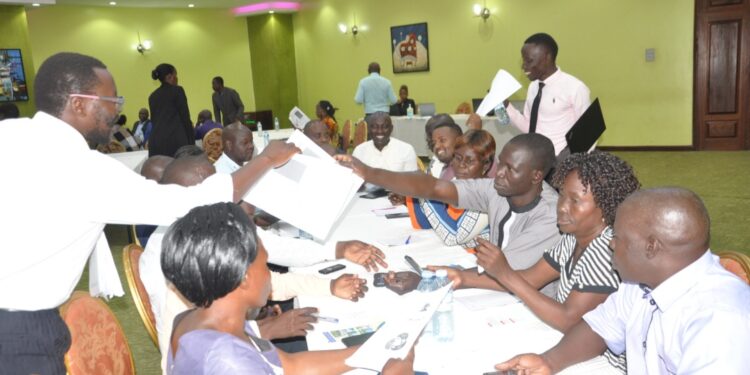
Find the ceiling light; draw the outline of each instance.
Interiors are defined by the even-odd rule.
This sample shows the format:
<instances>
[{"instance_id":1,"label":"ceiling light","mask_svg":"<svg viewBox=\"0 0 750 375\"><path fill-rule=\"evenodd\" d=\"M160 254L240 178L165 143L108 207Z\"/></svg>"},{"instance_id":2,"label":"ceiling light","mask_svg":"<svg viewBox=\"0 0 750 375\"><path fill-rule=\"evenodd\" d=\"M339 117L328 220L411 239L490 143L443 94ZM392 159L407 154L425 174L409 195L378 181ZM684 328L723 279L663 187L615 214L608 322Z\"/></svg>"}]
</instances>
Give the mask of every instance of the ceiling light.
<instances>
[{"instance_id":1,"label":"ceiling light","mask_svg":"<svg viewBox=\"0 0 750 375\"><path fill-rule=\"evenodd\" d=\"M108 3L110 4L108 5L115 6L117 3L113 1L112 1Z\"/></svg>"},{"instance_id":2,"label":"ceiling light","mask_svg":"<svg viewBox=\"0 0 750 375\"><path fill-rule=\"evenodd\" d=\"M267 13L272 14L276 13L272 10L271 10Z\"/></svg>"},{"instance_id":3,"label":"ceiling light","mask_svg":"<svg viewBox=\"0 0 750 375\"><path fill-rule=\"evenodd\" d=\"M194 8L195 5L193 4L188 4L189 9L190 8Z\"/></svg>"},{"instance_id":4,"label":"ceiling light","mask_svg":"<svg viewBox=\"0 0 750 375\"><path fill-rule=\"evenodd\" d=\"M38 7L41 5L38 3L33 3L32 6L34 7Z\"/></svg>"}]
</instances>

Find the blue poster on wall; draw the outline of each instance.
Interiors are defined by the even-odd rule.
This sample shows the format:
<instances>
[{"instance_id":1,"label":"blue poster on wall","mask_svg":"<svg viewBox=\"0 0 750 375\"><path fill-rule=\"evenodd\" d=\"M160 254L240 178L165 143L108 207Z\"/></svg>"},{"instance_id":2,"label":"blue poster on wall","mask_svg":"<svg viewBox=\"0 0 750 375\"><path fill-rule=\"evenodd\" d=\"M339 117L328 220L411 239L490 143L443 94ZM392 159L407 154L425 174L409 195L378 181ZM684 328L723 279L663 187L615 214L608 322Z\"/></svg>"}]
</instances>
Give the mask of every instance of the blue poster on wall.
<instances>
[{"instance_id":1,"label":"blue poster on wall","mask_svg":"<svg viewBox=\"0 0 750 375\"><path fill-rule=\"evenodd\" d=\"M0 49L0 102L13 101L26 101L29 99L27 86L20 49Z\"/></svg>"},{"instance_id":2,"label":"blue poster on wall","mask_svg":"<svg viewBox=\"0 0 750 375\"><path fill-rule=\"evenodd\" d=\"M427 23L415 24L391 27L391 39L393 70L394 73L399 73L429 71L429 49Z\"/></svg>"}]
</instances>

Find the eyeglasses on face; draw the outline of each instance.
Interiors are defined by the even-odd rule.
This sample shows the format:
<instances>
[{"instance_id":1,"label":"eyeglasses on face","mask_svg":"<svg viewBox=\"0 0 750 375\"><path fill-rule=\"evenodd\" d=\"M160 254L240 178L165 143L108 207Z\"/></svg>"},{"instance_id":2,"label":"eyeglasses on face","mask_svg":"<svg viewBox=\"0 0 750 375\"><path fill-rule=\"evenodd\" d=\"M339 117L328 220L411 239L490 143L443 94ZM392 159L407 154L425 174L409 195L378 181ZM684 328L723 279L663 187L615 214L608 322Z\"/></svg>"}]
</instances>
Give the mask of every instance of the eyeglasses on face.
<instances>
[{"instance_id":1,"label":"eyeglasses on face","mask_svg":"<svg viewBox=\"0 0 750 375\"><path fill-rule=\"evenodd\" d=\"M117 112L121 111L125 103L125 98L122 96L113 97L111 96L103 96L84 94L69 94L70 97L77 97L97 100L101 100L115 103L117 108Z\"/></svg>"}]
</instances>

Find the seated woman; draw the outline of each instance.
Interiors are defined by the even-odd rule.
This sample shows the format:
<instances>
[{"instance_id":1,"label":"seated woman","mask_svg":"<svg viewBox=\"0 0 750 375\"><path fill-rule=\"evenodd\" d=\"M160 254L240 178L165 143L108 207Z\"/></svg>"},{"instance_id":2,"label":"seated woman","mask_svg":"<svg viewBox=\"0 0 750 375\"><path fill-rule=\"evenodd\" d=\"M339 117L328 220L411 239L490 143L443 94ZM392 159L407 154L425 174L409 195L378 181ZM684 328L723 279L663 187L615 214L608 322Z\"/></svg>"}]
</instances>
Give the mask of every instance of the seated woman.
<instances>
[{"instance_id":1,"label":"seated woman","mask_svg":"<svg viewBox=\"0 0 750 375\"><path fill-rule=\"evenodd\" d=\"M330 138L330 144L337 149L341 149L343 147L339 144L341 141L339 135L339 130L337 122L334 116L337 109L327 100L320 100L316 106L316 115L320 121L321 121L327 125Z\"/></svg>"},{"instance_id":2,"label":"seated woman","mask_svg":"<svg viewBox=\"0 0 750 375\"><path fill-rule=\"evenodd\" d=\"M161 266L166 277L186 299L197 307L176 317L170 342L167 374L296 374L301 373L336 374L352 370L343 362L358 348L288 354L276 349L272 343L259 338L245 319L247 312L264 306L270 292L270 274L266 264L267 254L256 233L254 224L240 207L232 203L219 203L192 209L187 215L173 223L165 235L161 258ZM412 374L413 350L406 360L390 360L383 370L383 374Z\"/></svg>"},{"instance_id":3,"label":"seated woman","mask_svg":"<svg viewBox=\"0 0 750 375\"><path fill-rule=\"evenodd\" d=\"M401 85L399 89L399 98L397 102L390 107L389 112L390 116L407 116L408 108L411 107L414 115L417 115L418 110L414 100L409 98L408 85Z\"/></svg>"},{"instance_id":4,"label":"seated woman","mask_svg":"<svg viewBox=\"0 0 750 375\"><path fill-rule=\"evenodd\" d=\"M620 278L611 265L612 251L608 245L613 236L612 227L617 207L625 198L639 188L640 184L629 164L615 156L604 152L572 154L557 167L553 180L560 194L557 206L557 218L559 229L565 234L553 248L547 250L542 259L526 270L514 271L508 264L502 251L492 243L480 240L477 249L478 264L484 268L483 274L474 270L458 271L448 269L449 276L454 282L454 286L463 288L472 287L509 291L524 302L541 320L560 331L565 332L579 322L584 314L602 303L610 294L618 289ZM559 284L554 300L538 292L541 287L559 279ZM618 357L608 351L604 354L612 366L625 372L624 356Z\"/></svg>"},{"instance_id":5,"label":"seated woman","mask_svg":"<svg viewBox=\"0 0 750 375\"><path fill-rule=\"evenodd\" d=\"M413 228L424 229L432 228L445 244L451 246L460 245L468 249L472 249L477 246L476 237L489 239L489 222L487 214L476 211L461 209L449 205L439 201L420 199L409 197L406 201ZM457 179L472 179L488 177L493 163L496 145L493 136L484 130L470 130L455 140L450 166Z\"/></svg>"}]
</instances>

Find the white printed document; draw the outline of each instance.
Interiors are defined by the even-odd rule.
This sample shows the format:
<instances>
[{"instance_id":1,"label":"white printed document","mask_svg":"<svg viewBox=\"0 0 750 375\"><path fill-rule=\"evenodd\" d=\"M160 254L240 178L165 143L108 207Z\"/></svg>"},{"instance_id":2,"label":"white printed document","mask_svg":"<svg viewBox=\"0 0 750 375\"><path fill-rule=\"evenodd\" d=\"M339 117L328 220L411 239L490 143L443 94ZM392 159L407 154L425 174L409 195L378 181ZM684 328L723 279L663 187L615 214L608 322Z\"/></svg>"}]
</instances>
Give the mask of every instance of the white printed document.
<instances>
[{"instance_id":1,"label":"white printed document","mask_svg":"<svg viewBox=\"0 0 750 375\"><path fill-rule=\"evenodd\" d=\"M322 240L326 239L332 228L356 193L363 180L349 169L338 165L332 157L299 131L295 131L287 141L298 146L302 151L281 167L269 170L244 196L244 200Z\"/></svg>"},{"instance_id":2,"label":"white printed document","mask_svg":"<svg viewBox=\"0 0 750 375\"><path fill-rule=\"evenodd\" d=\"M500 69L494 78L489 92L485 97L476 112L479 116L485 116L513 94L514 93L521 88L521 84L511 75L507 71Z\"/></svg>"},{"instance_id":3,"label":"white printed document","mask_svg":"<svg viewBox=\"0 0 750 375\"><path fill-rule=\"evenodd\" d=\"M296 129L303 130L305 125L310 121L310 118L304 114L302 110L295 106L289 113L289 118L291 122Z\"/></svg>"},{"instance_id":4,"label":"white printed document","mask_svg":"<svg viewBox=\"0 0 750 375\"><path fill-rule=\"evenodd\" d=\"M410 298L403 300L408 303L401 304L402 312L397 318L389 320L351 356L344 361L349 367L369 369L380 372L388 360L392 358L404 359L428 322L452 286L452 283L435 291L427 293L415 292L408 293Z\"/></svg>"}]
</instances>

